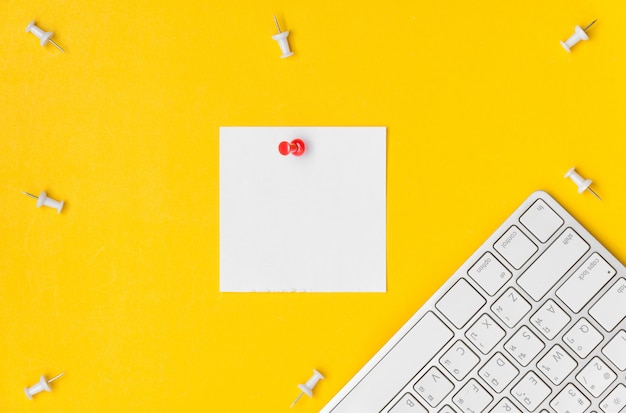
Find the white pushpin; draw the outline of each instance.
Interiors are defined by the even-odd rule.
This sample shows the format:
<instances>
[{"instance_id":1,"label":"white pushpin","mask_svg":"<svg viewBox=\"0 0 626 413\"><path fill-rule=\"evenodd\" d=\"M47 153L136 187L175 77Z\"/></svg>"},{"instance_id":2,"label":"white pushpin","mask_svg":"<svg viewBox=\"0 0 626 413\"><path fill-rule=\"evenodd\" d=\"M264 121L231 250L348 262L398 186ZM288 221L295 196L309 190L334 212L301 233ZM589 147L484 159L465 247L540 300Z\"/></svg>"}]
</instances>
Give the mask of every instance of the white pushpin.
<instances>
[{"instance_id":1,"label":"white pushpin","mask_svg":"<svg viewBox=\"0 0 626 413\"><path fill-rule=\"evenodd\" d=\"M314 369L313 371L314 373L312 377L304 384L299 384L298 387L301 391L300 395L293 402L290 407L291 409L299 400L303 394L307 394L311 398L313 395L312 391L320 379L324 379L324 377L321 373Z\"/></svg>"},{"instance_id":2,"label":"white pushpin","mask_svg":"<svg viewBox=\"0 0 626 413\"><path fill-rule=\"evenodd\" d=\"M37 205L36 203L37 208L44 206L50 207L56 209L59 214L64 206L64 201L57 201L53 199L48 197L45 191L42 191L39 197L26 192L22 191L22 193L33 198L37 199Z\"/></svg>"},{"instance_id":3,"label":"white pushpin","mask_svg":"<svg viewBox=\"0 0 626 413\"><path fill-rule=\"evenodd\" d=\"M589 187L593 181L589 179L585 179L575 171L575 167L573 167L569 170L568 170L564 177L569 178L577 185L579 194L583 193L586 190L590 191L594 195L600 200L602 199Z\"/></svg>"},{"instance_id":4,"label":"white pushpin","mask_svg":"<svg viewBox=\"0 0 626 413\"><path fill-rule=\"evenodd\" d=\"M276 40L278 43L282 52L281 58L286 58L292 56L294 53L290 49L290 47L287 38L289 34L289 31L281 32L276 16L274 18L278 32L278 33L272 36L272 39Z\"/></svg>"},{"instance_id":5,"label":"white pushpin","mask_svg":"<svg viewBox=\"0 0 626 413\"><path fill-rule=\"evenodd\" d=\"M63 372L49 380L47 380L43 374L40 378L39 382L34 385L30 387L24 387L24 391L27 397L32 400L33 396L43 391L51 392L51 387L48 385L59 378L65 374Z\"/></svg>"},{"instance_id":6,"label":"white pushpin","mask_svg":"<svg viewBox=\"0 0 626 413\"><path fill-rule=\"evenodd\" d=\"M31 21L26 28L26 32L30 32L34 34L40 41L40 46L45 46L49 42L57 48L62 52L64 51L58 44L51 39L54 33L49 31L47 32L40 28L35 24L35 21Z\"/></svg>"},{"instance_id":7,"label":"white pushpin","mask_svg":"<svg viewBox=\"0 0 626 413\"><path fill-rule=\"evenodd\" d=\"M589 38L586 32L597 20L597 18L583 29L579 26L575 26L574 32L565 42L561 41L560 43L564 49L568 52L570 52L572 47L580 41L583 40L588 40Z\"/></svg>"}]
</instances>

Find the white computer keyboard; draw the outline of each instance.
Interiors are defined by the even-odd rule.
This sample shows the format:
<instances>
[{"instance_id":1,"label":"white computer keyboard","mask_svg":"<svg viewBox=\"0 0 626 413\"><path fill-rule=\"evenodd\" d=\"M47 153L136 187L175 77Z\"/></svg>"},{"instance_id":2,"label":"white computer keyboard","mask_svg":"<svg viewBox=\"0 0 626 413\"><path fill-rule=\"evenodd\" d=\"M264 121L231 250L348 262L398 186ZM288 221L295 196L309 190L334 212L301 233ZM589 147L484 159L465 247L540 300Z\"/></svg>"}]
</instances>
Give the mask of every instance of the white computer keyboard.
<instances>
[{"instance_id":1,"label":"white computer keyboard","mask_svg":"<svg viewBox=\"0 0 626 413\"><path fill-rule=\"evenodd\" d=\"M533 194L519 207L320 412L325 413L422 413L541 412L572 413L595 412L611 413L626 412L626 271L623 265L611 254L549 195L540 191Z\"/></svg>"}]
</instances>

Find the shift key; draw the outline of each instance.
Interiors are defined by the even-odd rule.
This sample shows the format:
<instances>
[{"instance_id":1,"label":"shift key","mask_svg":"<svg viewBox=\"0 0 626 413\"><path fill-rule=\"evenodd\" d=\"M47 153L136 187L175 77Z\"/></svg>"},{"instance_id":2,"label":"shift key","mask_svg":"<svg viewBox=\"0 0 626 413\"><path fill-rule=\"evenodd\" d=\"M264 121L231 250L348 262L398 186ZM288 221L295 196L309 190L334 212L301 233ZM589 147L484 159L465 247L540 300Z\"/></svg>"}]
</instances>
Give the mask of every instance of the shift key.
<instances>
[{"instance_id":1,"label":"shift key","mask_svg":"<svg viewBox=\"0 0 626 413\"><path fill-rule=\"evenodd\" d=\"M571 228L567 228L558 238L553 244L548 247L545 251L527 270L518 280L518 284L536 301L540 300L576 263L589 249L589 245Z\"/></svg>"}]
</instances>

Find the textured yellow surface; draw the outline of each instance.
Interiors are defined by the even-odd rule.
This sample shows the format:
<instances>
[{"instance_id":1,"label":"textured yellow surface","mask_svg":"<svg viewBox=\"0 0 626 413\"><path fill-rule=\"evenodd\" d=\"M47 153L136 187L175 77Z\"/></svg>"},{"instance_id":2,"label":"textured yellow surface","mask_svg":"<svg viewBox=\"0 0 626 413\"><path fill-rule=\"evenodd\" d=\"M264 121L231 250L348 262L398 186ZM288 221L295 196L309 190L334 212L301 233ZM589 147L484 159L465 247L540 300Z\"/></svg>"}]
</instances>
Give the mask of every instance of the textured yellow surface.
<instances>
[{"instance_id":1,"label":"textured yellow surface","mask_svg":"<svg viewBox=\"0 0 626 413\"><path fill-rule=\"evenodd\" d=\"M0 412L100 412L133 411L285 412L314 367L326 374L312 400L305 396L292 411L317 412L527 195L535 189L548 190L623 261L626 257L625 117L626 85L626 7L622 1L434 1L368 2L347 0L297 1L5 1L0 9L0 168L0 258ZM379 125L388 126L388 292L384 294L219 294L218 289L218 127L222 125ZM572 165L593 181L602 203L588 193L581 195L563 175ZM66 375L54 383L53 392L27 401L22 388L64 370ZM42 48L25 27L34 18L67 51L64 55L50 45ZM22 190L66 200L64 213L35 208L35 200L20 194ZM272 14L290 34L294 57L280 60ZM569 55L558 43L597 17L588 41L577 44Z\"/></svg>"}]
</instances>

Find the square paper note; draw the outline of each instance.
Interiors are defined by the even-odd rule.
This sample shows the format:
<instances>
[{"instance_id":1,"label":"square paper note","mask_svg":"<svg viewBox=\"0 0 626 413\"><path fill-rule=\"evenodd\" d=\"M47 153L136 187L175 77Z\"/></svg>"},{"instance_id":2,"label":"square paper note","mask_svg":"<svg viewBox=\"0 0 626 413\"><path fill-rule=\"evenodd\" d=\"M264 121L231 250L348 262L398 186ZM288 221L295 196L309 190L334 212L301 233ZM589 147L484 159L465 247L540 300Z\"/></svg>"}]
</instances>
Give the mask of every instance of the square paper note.
<instances>
[{"instance_id":1,"label":"square paper note","mask_svg":"<svg viewBox=\"0 0 626 413\"><path fill-rule=\"evenodd\" d=\"M220 127L220 292L384 292L386 288L386 127ZM299 137L306 144L303 156L281 155L278 149L280 141L290 141Z\"/></svg>"}]
</instances>

